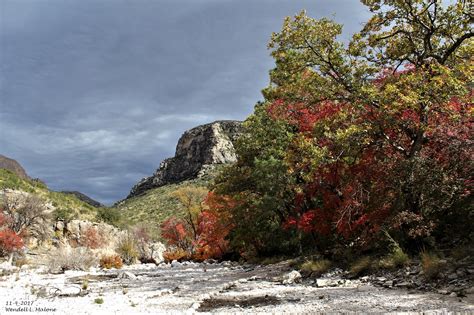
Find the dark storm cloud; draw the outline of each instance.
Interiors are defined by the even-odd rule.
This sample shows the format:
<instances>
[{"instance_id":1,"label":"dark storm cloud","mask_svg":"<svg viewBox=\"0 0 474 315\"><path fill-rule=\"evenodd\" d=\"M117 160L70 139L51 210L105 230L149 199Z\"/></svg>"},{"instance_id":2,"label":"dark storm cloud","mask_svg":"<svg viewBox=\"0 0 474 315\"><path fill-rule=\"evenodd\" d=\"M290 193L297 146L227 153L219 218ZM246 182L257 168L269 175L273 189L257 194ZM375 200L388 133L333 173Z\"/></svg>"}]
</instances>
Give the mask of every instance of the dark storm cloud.
<instances>
[{"instance_id":1,"label":"dark storm cloud","mask_svg":"<svg viewBox=\"0 0 474 315\"><path fill-rule=\"evenodd\" d=\"M79 190L102 202L109 203L124 197L137 180L152 173L163 158L173 155L177 140L183 131L197 125L219 119L244 119L252 110L254 104L261 99L260 91L268 82L268 71L273 66L266 47L271 32L280 30L283 17L307 8L309 15L318 17L335 15L336 20L345 24L345 38L360 27L367 14L358 1L234 0L175 0L171 1L133 0L76 0L0 0L0 152L21 162L32 176L42 178L52 189Z\"/></svg>"}]
</instances>

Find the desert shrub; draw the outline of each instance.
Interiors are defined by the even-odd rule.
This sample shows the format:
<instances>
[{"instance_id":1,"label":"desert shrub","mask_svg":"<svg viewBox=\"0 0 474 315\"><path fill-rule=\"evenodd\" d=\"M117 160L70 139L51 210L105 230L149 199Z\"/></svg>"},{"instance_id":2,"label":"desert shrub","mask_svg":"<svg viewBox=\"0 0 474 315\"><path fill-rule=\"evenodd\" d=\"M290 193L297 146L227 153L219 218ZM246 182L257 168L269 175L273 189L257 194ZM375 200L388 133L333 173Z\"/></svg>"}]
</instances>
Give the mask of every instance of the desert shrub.
<instances>
[{"instance_id":1,"label":"desert shrub","mask_svg":"<svg viewBox=\"0 0 474 315\"><path fill-rule=\"evenodd\" d=\"M48 264L50 271L57 272L57 271L74 270L87 270L91 267L97 265L97 261L95 256L89 249L82 247L73 248L69 247L61 247L51 252L49 259Z\"/></svg>"},{"instance_id":2,"label":"desert shrub","mask_svg":"<svg viewBox=\"0 0 474 315\"><path fill-rule=\"evenodd\" d=\"M188 260L190 257L190 253L180 248L176 248L174 249L168 250L163 253L163 257L166 263L167 262L171 262L174 260L180 261L184 260Z\"/></svg>"},{"instance_id":3,"label":"desert shrub","mask_svg":"<svg viewBox=\"0 0 474 315\"><path fill-rule=\"evenodd\" d=\"M191 252L192 250L193 237L190 231L191 227L183 220L178 219L174 217L170 217L162 223L160 227L161 231L161 235L163 239L165 239L168 245L177 247L186 251Z\"/></svg>"},{"instance_id":4,"label":"desert shrub","mask_svg":"<svg viewBox=\"0 0 474 315\"><path fill-rule=\"evenodd\" d=\"M81 290L87 290L89 286L89 281L86 277L86 279L83 279L81 288L83 289Z\"/></svg>"},{"instance_id":5,"label":"desert shrub","mask_svg":"<svg viewBox=\"0 0 474 315\"><path fill-rule=\"evenodd\" d=\"M421 263L423 271L423 274L425 278L430 279L437 278L441 272L444 266L444 265L438 255L434 253L426 251L421 252Z\"/></svg>"},{"instance_id":6,"label":"desert shrub","mask_svg":"<svg viewBox=\"0 0 474 315\"><path fill-rule=\"evenodd\" d=\"M102 247L104 244L104 240L102 236L98 233L97 229L93 227L89 227L81 236L80 240L80 244L84 246L92 249L96 249Z\"/></svg>"},{"instance_id":7,"label":"desert shrub","mask_svg":"<svg viewBox=\"0 0 474 315\"><path fill-rule=\"evenodd\" d=\"M331 267L331 263L329 260L323 259L321 260L308 260L303 263L300 267L301 271L315 274L321 274L325 272Z\"/></svg>"},{"instance_id":8,"label":"desert shrub","mask_svg":"<svg viewBox=\"0 0 474 315\"><path fill-rule=\"evenodd\" d=\"M27 233L32 236L40 240L43 240L49 237L50 230L51 218L46 208L44 200L34 195L24 194L9 194L5 193L2 197L0 206L8 220L6 227L13 231L18 235L23 235Z\"/></svg>"},{"instance_id":9,"label":"desert shrub","mask_svg":"<svg viewBox=\"0 0 474 315\"><path fill-rule=\"evenodd\" d=\"M24 244L23 239L13 231L10 229L5 229L0 231L0 256L6 256L19 251L23 248Z\"/></svg>"},{"instance_id":10,"label":"desert shrub","mask_svg":"<svg viewBox=\"0 0 474 315\"><path fill-rule=\"evenodd\" d=\"M94 298L94 303L99 304L103 304L104 302L103 298L96 298L95 300Z\"/></svg>"},{"instance_id":11,"label":"desert shrub","mask_svg":"<svg viewBox=\"0 0 474 315\"><path fill-rule=\"evenodd\" d=\"M123 237L121 238L117 245L116 251L120 256L122 260L125 264L130 264L135 263L139 256L139 251L138 251L136 242L133 236L129 233L128 233Z\"/></svg>"},{"instance_id":12,"label":"desert shrub","mask_svg":"<svg viewBox=\"0 0 474 315\"><path fill-rule=\"evenodd\" d=\"M56 221L61 220L61 221L70 222L70 221L78 218L78 216L76 212L72 210L62 208L58 208L54 210L52 214L54 220Z\"/></svg>"},{"instance_id":13,"label":"desert shrub","mask_svg":"<svg viewBox=\"0 0 474 315\"><path fill-rule=\"evenodd\" d=\"M194 260L200 261L208 259L221 259L223 255L228 252L228 242L226 238L230 231L230 225L224 223L214 211L204 210L187 220L171 217L162 223L161 228L161 235L166 240L167 244L181 249L189 254L188 256Z\"/></svg>"},{"instance_id":14,"label":"desert shrub","mask_svg":"<svg viewBox=\"0 0 474 315\"><path fill-rule=\"evenodd\" d=\"M115 268L119 269L123 266L123 262L120 256L118 255L112 255L108 256L103 256L100 260L99 264L101 268L108 269Z\"/></svg>"},{"instance_id":15,"label":"desert shrub","mask_svg":"<svg viewBox=\"0 0 474 315\"><path fill-rule=\"evenodd\" d=\"M350 274L354 276L358 276L363 274L370 270L372 266L372 260L370 257L366 256L358 259L353 263L351 265L349 269Z\"/></svg>"}]
</instances>

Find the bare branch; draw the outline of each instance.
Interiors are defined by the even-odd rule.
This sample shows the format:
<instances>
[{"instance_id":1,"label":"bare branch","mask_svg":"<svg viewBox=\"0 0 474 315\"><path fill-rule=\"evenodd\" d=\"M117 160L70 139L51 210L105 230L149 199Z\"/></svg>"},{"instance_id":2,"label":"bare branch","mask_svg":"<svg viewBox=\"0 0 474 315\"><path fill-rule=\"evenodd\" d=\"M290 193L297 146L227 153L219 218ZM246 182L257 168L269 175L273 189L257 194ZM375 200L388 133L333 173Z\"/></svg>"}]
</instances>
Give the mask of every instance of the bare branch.
<instances>
[{"instance_id":1,"label":"bare branch","mask_svg":"<svg viewBox=\"0 0 474 315\"><path fill-rule=\"evenodd\" d=\"M441 64L444 64L447 60L456 50L464 41L474 36L474 32L470 32L466 33L455 41L452 45L448 48L443 56L440 61Z\"/></svg>"}]
</instances>

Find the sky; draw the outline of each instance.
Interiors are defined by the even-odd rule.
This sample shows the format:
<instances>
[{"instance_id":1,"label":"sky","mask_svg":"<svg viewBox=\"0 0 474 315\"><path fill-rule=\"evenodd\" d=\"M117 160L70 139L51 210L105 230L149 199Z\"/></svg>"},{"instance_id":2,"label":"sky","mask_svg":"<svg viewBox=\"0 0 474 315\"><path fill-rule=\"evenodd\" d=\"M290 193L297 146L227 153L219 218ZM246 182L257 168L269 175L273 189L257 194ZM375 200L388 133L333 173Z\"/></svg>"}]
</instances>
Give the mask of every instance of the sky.
<instances>
[{"instance_id":1,"label":"sky","mask_svg":"<svg viewBox=\"0 0 474 315\"><path fill-rule=\"evenodd\" d=\"M285 16L294 15L305 8L311 17L330 17L345 25L342 40L348 40L353 33L359 30L370 13L356 0L61 0L0 0L0 153L20 162L30 176L42 179L52 190L77 190L105 204L111 204L125 197L136 182L154 172L164 158L173 156L177 141L184 131L198 125L222 119L243 120L252 113L254 104L262 98L260 91L269 83L268 71L275 66L266 47L272 32L278 32Z\"/></svg>"}]
</instances>

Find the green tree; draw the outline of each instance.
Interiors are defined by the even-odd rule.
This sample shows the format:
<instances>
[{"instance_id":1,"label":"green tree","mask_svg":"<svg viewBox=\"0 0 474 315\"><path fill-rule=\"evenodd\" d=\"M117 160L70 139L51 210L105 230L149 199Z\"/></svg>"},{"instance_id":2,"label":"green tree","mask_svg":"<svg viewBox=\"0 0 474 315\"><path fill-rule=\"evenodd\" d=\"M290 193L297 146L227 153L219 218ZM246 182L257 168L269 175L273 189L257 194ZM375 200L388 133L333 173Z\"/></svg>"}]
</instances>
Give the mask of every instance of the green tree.
<instances>
[{"instance_id":1,"label":"green tree","mask_svg":"<svg viewBox=\"0 0 474 315\"><path fill-rule=\"evenodd\" d=\"M191 229L193 240L196 240L198 236L198 218L200 214L203 210L203 202L208 192L208 190L202 187L191 187L183 187L178 189L172 193L172 196L176 198L185 211L185 215L184 219Z\"/></svg>"},{"instance_id":2,"label":"green tree","mask_svg":"<svg viewBox=\"0 0 474 315\"><path fill-rule=\"evenodd\" d=\"M292 184L295 180L288 172L284 158L293 137L292 127L284 121L275 121L268 116L265 104L256 104L254 113L245 121L243 134L238 140L236 147L237 154L239 158L237 163L225 169L216 180L214 187L217 193L231 196L234 201L232 210L227 209L231 214L233 229L231 233L232 246L240 251L254 252L263 255L292 249L289 243L291 241L286 232L281 230L281 225L288 213L287 201L293 197Z\"/></svg>"},{"instance_id":3,"label":"green tree","mask_svg":"<svg viewBox=\"0 0 474 315\"><path fill-rule=\"evenodd\" d=\"M273 34L269 44L276 66L270 73L270 85L263 90L265 102L256 106L254 114L245 121L245 133L237 144L238 162L224 172L216 182L215 191L233 199L235 203L230 215L234 228L230 235L232 243L237 248L253 247L258 252L304 242L304 236L282 229L282 225L295 225L316 241L315 234L330 234L333 241L338 240L337 232L346 237L365 227L365 236L375 236L381 225L400 214L399 222L419 222L418 227L410 230L413 235L429 235L431 225L423 221L425 216L437 208L439 219L459 204L466 204L470 164L465 162L471 151L466 149L470 130L469 118L472 114L465 105L471 102L473 35L471 28L473 17L467 0L448 5L432 0L362 0L373 14L361 31L355 34L349 44L339 41L343 26L328 19L312 19L302 12L293 18L286 18L281 31ZM352 240L363 238L359 232ZM432 188L436 181L441 186ZM290 236L290 241L281 241Z\"/></svg>"}]
</instances>

